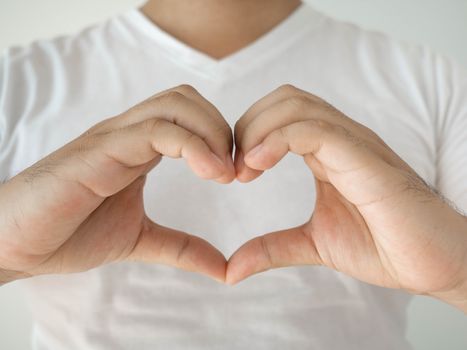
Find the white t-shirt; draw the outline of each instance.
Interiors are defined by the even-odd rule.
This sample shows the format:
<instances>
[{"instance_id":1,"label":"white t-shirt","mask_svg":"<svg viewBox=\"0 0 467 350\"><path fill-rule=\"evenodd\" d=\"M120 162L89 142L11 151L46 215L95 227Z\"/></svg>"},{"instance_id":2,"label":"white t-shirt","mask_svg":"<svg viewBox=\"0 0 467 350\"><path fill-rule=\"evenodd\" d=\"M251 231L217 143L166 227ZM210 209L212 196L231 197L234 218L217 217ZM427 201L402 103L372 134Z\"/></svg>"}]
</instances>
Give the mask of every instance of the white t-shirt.
<instances>
[{"instance_id":1,"label":"white t-shirt","mask_svg":"<svg viewBox=\"0 0 467 350\"><path fill-rule=\"evenodd\" d=\"M189 47L161 30L135 9L73 36L36 42L26 48L11 48L2 56L0 74L0 177L8 178L64 144L101 120L119 113L156 92L184 83L191 84L217 106L231 126L252 103L280 85L289 83L320 96L353 118L374 130L423 177L462 208L467 209L467 74L458 66L423 48L402 44L386 37L327 17L304 3L291 16L247 47L221 60L215 60ZM315 349L400 349L410 348L405 338L405 308L411 296L402 292L371 286L324 267L295 267L272 270L255 276L235 286L224 286L205 277L166 266L125 262L111 264L83 273L37 277L19 282L28 290L35 319L34 349ZM222 185L197 178L182 160L164 159L149 176L145 190L145 204L149 216L159 223L200 235L218 247L227 257L245 241L259 234L300 224L309 218L314 205L315 194L312 174L299 156L289 155L275 167L251 183Z\"/></svg>"}]
</instances>

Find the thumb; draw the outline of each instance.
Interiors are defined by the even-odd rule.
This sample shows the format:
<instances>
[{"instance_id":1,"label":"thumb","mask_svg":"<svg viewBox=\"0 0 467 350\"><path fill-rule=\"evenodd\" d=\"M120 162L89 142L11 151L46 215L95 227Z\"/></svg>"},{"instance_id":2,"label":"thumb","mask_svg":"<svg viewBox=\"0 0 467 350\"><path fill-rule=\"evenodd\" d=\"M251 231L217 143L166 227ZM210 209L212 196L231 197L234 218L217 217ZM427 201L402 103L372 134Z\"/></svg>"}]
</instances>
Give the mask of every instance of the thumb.
<instances>
[{"instance_id":1,"label":"thumb","mask_svg":"<svg viewBox=\"0 0 467 350\"><path fill-rule=\"evenodd\" d=\"M228 284L234 284L254 274L274 268L298 265L321 265L321 260L311 237L305 230L305 225L270 233L254 238L243 245L231 256L228 262L225 281Z\"/></svg>"},{"instance_id":2,"label":"thumb","mask_svg":"<svg viewBox=\"0 0 467 350\"><path fill-rule=\"evenodd\" d=\"M156 224L147 217L144 228L141 232L138 241L128 259L152 263L158 263L173 266L184 270L196 272L206 275L222 283L225 281L225 276L226 260L222 253L208 242L199 237Z\"/></svg>"}]
</instances>

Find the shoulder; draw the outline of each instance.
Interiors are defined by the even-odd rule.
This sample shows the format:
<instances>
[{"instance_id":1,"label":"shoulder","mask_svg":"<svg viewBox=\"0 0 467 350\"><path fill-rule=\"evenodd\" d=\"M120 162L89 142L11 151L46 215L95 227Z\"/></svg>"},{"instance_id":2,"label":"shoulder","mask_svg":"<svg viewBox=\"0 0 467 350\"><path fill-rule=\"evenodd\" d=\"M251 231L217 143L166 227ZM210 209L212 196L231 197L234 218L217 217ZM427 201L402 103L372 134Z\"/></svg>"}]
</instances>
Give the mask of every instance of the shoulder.
<instances>
[{"instance_id":1,"label":"shoulder","mask_svg":"<svg viewBox=\"0 0 467 350\"><path fill-rule=\"evenodd\" d=\"M349 59L357 61L381 72L391 69L394 74L400 76L404 75L416 79L431 79L440 78L439 74L449 74L453 70L464 75L467 71L459 62L425 45L410 42L395 38L387 34L380 31L367 29L359 25L345 21L325 16L323 31L327 33L326 38L329 40L330 52L334 50L344 55L340 59Z\"/></svg>"},{"instance_id":2,"label":"shoulder","mask_svg":"<svg viewBox=\"0 0 467 350\"><path fill-rule=\"evenodd\" d=\"M71 94L77 95L90 84L90 75L106 66L106 58L111 55L112 46L121 37L115 32L119 30L120 15L110 19L88 27L72 35L62 36L44 40L37 40L26 46L22 47L16 46L7 48L0 56L0 120L8 124L6 129L12 129L17 121L27 115L37 114L42 111L46 111L65 102L65 97Z\"/></svg>"},{"instance_id":3,"label":"shoulder","mask_svg":"<svg viewBox=\"0 0 467 350\"><path fill-rule=\"evenodd\" d=\"M12 84L21 86L37 84L49 84L54 82L50 79L54 76L64 73L63 68L72 67L78 68L79 62L88 59L97 59L95 54L102 50L103 37L106 29L111 25L111 21L108 21L88 27L79 32L72 35L62 36L44 40L37 40L26 46L15 46L7 48L1 55L1 66L2 74L1 85L3 89L10 88Z\"/></svg>"},{"instance_id":4,"label":"shoulder","mask_svg":"<svg viewBox=\"0 0 467 350\"><path fill-rule=\"evenodd\" d=\"M17 141L20 133L25 134L25 125L28 125L28 132L34 129L40 122L53 117L60 108L81 102L81 93L90 83L88 77L105 64L104 54L108 49L107 45L112 45L110 38L115 27L115 18L108 20L86 28L75 34L44 40L37 40L26 46L22 47L16 46L7 48L0 54L0 162L1 168L5 168L17 145ZM5 176L1 171L0 175Z\"/></svg>"},{"instance_id":5,"label":"shoulder","mask_svg":"<svg viewBox=\"0 0 467 350\"><path fill-rule=\"evenodd\" d=\"M425 45L417 44L394 38L380 31L365 29L358 25L323 15L327 18L323 22L320 33L322 37L321 47L326 51L324 55L327 64L341 72L341 80L351 86L356 80L363 84L369 92L374 92L378 98L390 97L394 101L411 106L425 115L431 122L448 110L455 100L461 100L467 105L467 69L454 59L440 53Z\"/></svg>"}]
</instances>

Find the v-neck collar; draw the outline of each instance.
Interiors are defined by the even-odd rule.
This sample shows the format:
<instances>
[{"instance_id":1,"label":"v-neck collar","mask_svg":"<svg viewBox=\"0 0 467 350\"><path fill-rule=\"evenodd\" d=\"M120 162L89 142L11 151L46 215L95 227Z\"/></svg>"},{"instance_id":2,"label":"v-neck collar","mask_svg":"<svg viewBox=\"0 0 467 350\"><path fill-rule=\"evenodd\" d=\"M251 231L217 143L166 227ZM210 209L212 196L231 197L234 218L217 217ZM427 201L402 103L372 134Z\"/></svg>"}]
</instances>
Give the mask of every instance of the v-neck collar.
<instances>
[{"instance_id":1,"label":"v-neck collar","mask_svg":"<svg viewBox=\"0 0 467 350\"><path fill-rule=\"evenodd\" d=\"M244 73L277 53L281 52L299 37L317 27L324 20L324 15L312 8L309 4L302 2L290 15L270 30L246 46L235 52L220 59L216 59L186 44L163 30L143 14L140 9L133 9L127 13L127 17L131 24L145 36L150 42L158 47L157 53L163 51L175 62L184 66L196 74L201 75L211 80L222 81L235 76L240 72Z\"/></svg>"}]
</instances>

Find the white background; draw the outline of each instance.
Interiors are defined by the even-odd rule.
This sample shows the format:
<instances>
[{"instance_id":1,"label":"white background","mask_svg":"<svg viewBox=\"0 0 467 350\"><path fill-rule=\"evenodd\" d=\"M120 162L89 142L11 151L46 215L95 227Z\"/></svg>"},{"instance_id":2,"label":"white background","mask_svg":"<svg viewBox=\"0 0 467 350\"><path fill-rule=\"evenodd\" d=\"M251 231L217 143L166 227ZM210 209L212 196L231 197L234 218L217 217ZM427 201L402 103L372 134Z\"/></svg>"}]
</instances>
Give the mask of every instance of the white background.
<instances>
[{"instance_id":1,"label":"white background","mask_svg":"<svg viewBox=\"0 0 467 350\"><path fill-rule=\"evenodd\" d=\"M437 51L450 55L467 67L467 0L340 0L308 0L317 8L336 17L357 23L366 28L379 30L406 41L428 45ZM63 0L0 0L0 50L11 45L25 45L35 39L52 37L58 35L72 33L88 25L102 20L127 9L141 4L142 0L83 0L79 1ZM416 350L456 350L467 349L467 316L451 307L425 297L416 297L409 309L409 322L408 337ZM26 302L16 282L0 288L0 350L28 350L31 327L31 319Z\"/></svg>"}]
</instances>

